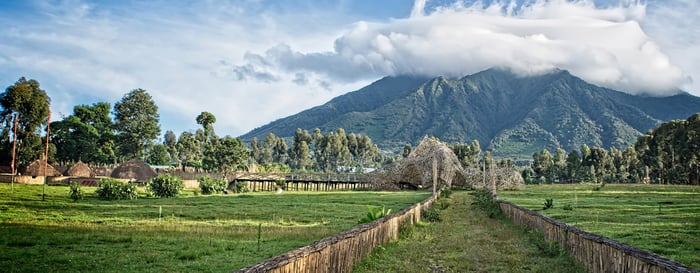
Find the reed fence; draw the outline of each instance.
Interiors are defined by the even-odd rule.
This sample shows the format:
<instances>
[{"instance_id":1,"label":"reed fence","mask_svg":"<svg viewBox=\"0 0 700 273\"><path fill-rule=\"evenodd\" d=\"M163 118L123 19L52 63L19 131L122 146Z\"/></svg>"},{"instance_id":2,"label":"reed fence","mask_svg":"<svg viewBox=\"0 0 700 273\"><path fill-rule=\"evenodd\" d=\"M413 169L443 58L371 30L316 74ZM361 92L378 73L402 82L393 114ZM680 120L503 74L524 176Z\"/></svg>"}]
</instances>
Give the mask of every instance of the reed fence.
<instances>
[{"instance_id":1,"label":"reed fence","mask_svg":"<svg viewBox=\"0 0 700 273\"><path fill-rule=\"evenodd\" d=\"M559 246L565 249L567 253L587 267L592 273L605 272L618 272L622 273L629 272L661 273L672 272L685 273L698 272L693 269L651 252L630 246L609 238L586 232L579 229L506 201L499 201L499 206L506 215L516 223L540 231L547 242L556 241Z\"/></svg>"},{"instance_id":2,"label":"reed fence","mask_svg":"<svg viewBox=\"0 0 700 273\"><path fill-rule=\"evenodd\" d=\"M421 211L431 207L439 194L436 194L421 202L394 214L389 215L370 223L360 225L352 229L318 241L312 244L266 260L254 265L235 271L241 273L256 273L260 272L283 273L300 273L349 272L352 268L353 263L367 256L377 246L398 238L400 228L405 225L412 225L421 219Z\"/></svg>"}]
</instances>

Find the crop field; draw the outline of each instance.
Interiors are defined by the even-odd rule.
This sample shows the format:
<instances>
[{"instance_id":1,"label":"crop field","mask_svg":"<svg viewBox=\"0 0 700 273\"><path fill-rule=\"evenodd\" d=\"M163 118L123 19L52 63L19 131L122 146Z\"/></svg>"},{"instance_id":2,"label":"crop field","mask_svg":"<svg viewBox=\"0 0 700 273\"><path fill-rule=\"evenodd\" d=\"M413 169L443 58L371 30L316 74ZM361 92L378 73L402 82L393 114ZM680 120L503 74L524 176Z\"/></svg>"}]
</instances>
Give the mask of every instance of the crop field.
<instances>
[{"instance_id":1,"label":"crop field","mask_svg":"<svg viewBox=\"0 0 700 273\"><path fill-rule=\"evenodd\" d=\"M700 206L700 187L694 186L619 184L596 185L575 184L571 185L530 185L523 191L504 191L499 193L501 199L510 201L519 205L539 212L552 218L580 228L586 231L608 237L633 246L653 252L696 269L700 269ZM545 199L551 199L553 206L543 211Z\"/></svg>"},{"instance_id":2,"label":"crop field","mask_svg":"<svg viewBox=\"0 0 700 273\"><path fill-rule=\"evenodd\" d=\"M308 244L320 239L351 228L367 213L367 206L385 206L397 212L430 196L427 192L307 192L261 193L201 196L196 196L191 192L185 192L181 197L164 199L140 198L135 200L103 201L96 198L93 193L96 188L82 187L88 198L75 202L70 200L67 186L50 186L46 188L46 200L42 202L42 185L15 185L13 194L8 184L0 184L0 271L7 272L229 272Z\"/></svg>"}]
</instances>

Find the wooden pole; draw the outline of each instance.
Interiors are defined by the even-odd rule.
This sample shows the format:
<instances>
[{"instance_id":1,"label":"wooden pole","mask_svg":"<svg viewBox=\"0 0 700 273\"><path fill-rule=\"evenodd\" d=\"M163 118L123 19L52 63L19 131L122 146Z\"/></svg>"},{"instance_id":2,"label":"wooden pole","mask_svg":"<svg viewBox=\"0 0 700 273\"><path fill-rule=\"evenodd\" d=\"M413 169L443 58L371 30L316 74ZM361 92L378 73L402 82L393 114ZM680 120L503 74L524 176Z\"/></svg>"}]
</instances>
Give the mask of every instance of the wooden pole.
<instances>
[{"instance_id":1,"label":"wooden pole","mask_svg":"<svg viewBox=\"0 0 700 273\"><path fill-rule=\"evenodd\" d=\"M437 164L437 159L434 155L432 164L433 170L433 194L434 196L437 192L437 182L438 178L437 173L438 175Z\"/></svg>"},{"instance_id":2,"label":"wooden pole","mask_svg":"<svg viewBox=\"0 0 700 273\"><path fill-rule=\"evenodd\" d=\"M42 195L42 201L46 200L45 199L45 195L47 180L48 159L49 145L50 126L51 114L50 110L48 111L47 124L46 139L45 158L44 181Z\"/></svg>"},{"instance_id":3,"label":"wooden pole","mask_svg":"<svg viewBox=\"0 0 700 273\"><path fill-rule=\"evenodd\" d=\"M18 122L19 118L19 114L17 113L14 117L13 139L12 154L11 169L12 173L11 180L11 193L15 192L14 191L14 182L16 173L15 164L16 149L17 135L16 131L17 131Z\"/></svg>"},{"instance_id":4,"label":"wooden pole","mask_svg":"<svg viewBox=\"0 0 700 273\"><path fill-rule=\"evenodd\" d=\"M490 170L491 180L492 196L494 200L498 200L497 190L495 178L494 168L493 158L491 159Z\"/></svg>"}]
</instances>

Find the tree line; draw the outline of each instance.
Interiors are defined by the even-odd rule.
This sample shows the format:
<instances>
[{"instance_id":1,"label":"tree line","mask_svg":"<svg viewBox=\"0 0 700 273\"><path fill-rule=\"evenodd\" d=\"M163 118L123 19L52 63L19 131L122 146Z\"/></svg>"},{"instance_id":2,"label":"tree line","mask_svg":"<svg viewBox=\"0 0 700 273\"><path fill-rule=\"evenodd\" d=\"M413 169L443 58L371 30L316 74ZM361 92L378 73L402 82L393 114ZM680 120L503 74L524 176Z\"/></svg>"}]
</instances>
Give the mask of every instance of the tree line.
<instances>
[{"instance_id":1,"label":"tree line","mask_svg":"<svg viewBox=\"0 0 700 273\"><path fill-rule=\"evenodd\" d=\"M623 150L614 147L607 149L582 145L580 149L567 152L559 148L552 154L546 149L532 155L531 167L523 170L523 176L527 182L552 182L569 183L586 182L609 183L647 183L670 184L685 184L700 185L700 113L692 116L685 120L675 120L667 122L639 137L634 145Z\"/></svg>"},{"instance_id":2,"label":"tree line","mask_svg":"<svg viewBox=\"0 0 700 273\"><path fill-rule=\"evenodd\" d=\"M172 131L166 131L161 142L155 141L161 133L159 121L158 107L145 89L132 89L113 105L107 102L99 102L88 105L76 105L71 114L49 124L49 111L50 99L37 81L22 77L0 95L0 119L4 125L0 142L0 165L10 166L14 144L16 166L25 166L33 161L44 157L46 147L44 139L50 127L48 161L66 164L81 161L95 165L110 165L136 158L141 159L152 165L173 165L181 168L225 173L247 169L254 165L261 171L287 171L291 169L303 171L341 172L359 171L368 167L377 167L383 159L378 148L369 137L352 133L348 134L342 129L324 134L317 128L311 133L305 130L297 129L289 147L286 139L270 134L261 142L254 138L249 146L240 139L229 136L218 137L214 129L216 118L212 113L203 112L194 119L202 127L194 131L184 131L177 135Z\"/></svg>"}]
</instances>

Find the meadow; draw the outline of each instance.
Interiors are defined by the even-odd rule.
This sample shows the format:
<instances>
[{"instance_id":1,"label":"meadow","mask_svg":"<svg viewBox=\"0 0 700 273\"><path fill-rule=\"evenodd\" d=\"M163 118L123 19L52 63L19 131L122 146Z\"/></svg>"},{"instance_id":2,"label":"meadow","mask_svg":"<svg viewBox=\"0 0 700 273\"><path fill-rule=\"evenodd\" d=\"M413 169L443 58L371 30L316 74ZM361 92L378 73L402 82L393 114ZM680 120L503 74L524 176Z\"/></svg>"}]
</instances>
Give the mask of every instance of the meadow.
<instances>
[{"instance_id":1,"label":"meadow","mask_svg":"<svg viewBox=\"0 0 700 273\"><path fill-rule=\"evenodd\" d=\"M354 265L353 273L388 272L420 273L425 272L545 272L549 273L562 272L570 273L587 272L583 266L554 247L545 242L541 235L535 231L523 228L513 223L502 214L490 217L488 212L473 204L475 199L470 192L457 191L449 197L439 200L435 206L440 209L441 222L420 222L414 226L405 227L400 234L399 240L388 243L378 247L365 259Z\"/></svg>"},{"instance_id":2,"label":"meadow","mask_svg":"<svg viewBox=\"0 0 700 273\"><path fill-rule=\"evenodd\" d=\"M96 188L83 187L87 197L77 202L70 200L67 186L47 186L45 201L42 201L42 185L15 185L13 194L8 184L0 184L0 272L219 272L232 271L311 243L357 225L357 221L367 213L367 206L385 206L397 212L430 196L428 192L311 192L257 193L203 196L187 192L176 198L155 199L141 197L135 200L103 201L96 198L93 193Z\"/></svg>"},{"instance_id":3,"label":"meadow","mask_svg":"<svg viewBox=\"0 0 700 273\"><path fill-rule=\"evenodd\" d=\"M573 184L569 185L529 185L523 191L499 191L500 198L538 212L586 231L608 237L633 246L650 251L696 269L700 269L700 206L700 187L693 186L624 184L594 185L590 184ZM546 199L551 199L552 207L544 210Z\"/></svg>"}]
</instances>

